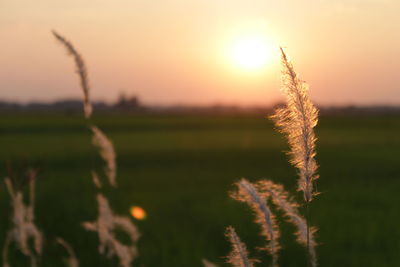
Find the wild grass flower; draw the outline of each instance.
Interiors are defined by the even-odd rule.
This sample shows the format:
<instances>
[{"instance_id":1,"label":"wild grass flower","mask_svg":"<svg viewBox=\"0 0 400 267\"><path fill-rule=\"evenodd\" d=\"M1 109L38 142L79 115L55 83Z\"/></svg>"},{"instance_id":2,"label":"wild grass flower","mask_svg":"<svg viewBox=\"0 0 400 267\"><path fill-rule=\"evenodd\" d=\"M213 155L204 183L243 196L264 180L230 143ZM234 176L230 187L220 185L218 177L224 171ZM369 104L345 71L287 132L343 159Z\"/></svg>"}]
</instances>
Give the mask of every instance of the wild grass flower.
<instances>
[{"instance_id":1,"label":"wild grass flower","mask_svg":"<svg viewBox=\"0 0 400 267\"><path fill-rule=\"evenodd\" d=\"M86 230L98 232L99 242L99 253L109 258L116 256L118 259L121 267L129 267L138 254L136 243L140 236L140 235L135 225L126 217L114 215L110 207L108 200L101 194L97 194L98 210L98 217L96 221L92 222L84 222L83 226ZM130 245L125 245L118 241L115 235L115 230L118 228L124 232L130 237L131 243Z\"/></svg>"},{"instance_id":2,"label":"wild grass flower","mask_svg":"<svg viewBox=\"0 0 400 267\"><path fill-rule=\"evenodd\" d=\"M53 30L52 32L54 36L66 49L69 55L71 55L74 59L76 67L76 71L79 77L80 81L80 85L83 92L84 97L83 106L84 110L84 114L87 119L91 117L92 111L92 107L89 94L90 92L90 88L88 79L87 70L84 60L80 54L75 48L71 42L64 37Z\"/></svg>"},{"instance_id":3,"label":"wild grass flower","mask_svg":"<svg viewBox=\"0 0 400 267\"><path fill-rule=\"evenodd\" d=\"M135 225L130 221L128 217L118 216L114 215L107 199L104 195L97 193L98 213L98 217L96 221L92 222L85 222L82 224L85 229L91 231L97 231L99 239L99 250L100 254L110 257L117 256L120 266L125 267L130 266L138 254L136 243L140 235ZM115 187L117 186L116 179L116 154L111 140L97 127L89 123L89 127L93 134L92 142L94 146L98 148L100 156L104 161L106 165L104 171L107 178L110 184ZM86 119L90 119L92 112L92 107L90 101L88 80L86 67L82 57L70 42L53 30L53 36L65 46L67 50L74 58L77 71L79 75L84 96L84 112ZM125 245L118 241L115 235L115 229L120 229L130 237L131 245ZM102 186L98 174L92 170L92 181L99 190Z\"/></svg>"},{"instance_id":4,"label":"wild grass flower","mask_svg":"<svg viewBox=\"0 0 400 267\"><path fill-rule=\"evenodd\" d=\"M255 187L249 182L245 179L241 179L237 184L238 191L231 194L232 197L240 201L245 202L251 207L256 216L256 222L261 226L262 230L261 234L269 241L268 245L266 246L266 250L271 254L272 258L272 266L278 266L278 252L280 248L278 241L279 237L279 231L275 221L275 218L267 204L265 197L259 193Z\"/></svg>"},{"instance_id":5,"label":"wild grass flower","mask_svg":"<svg viewBox=\"0 0 400 267\"><path fill-rule=\"evenodd\" d=\"M93 135L92 142L94 146L96 146L99 150L100 155L106 164L106 166L104 170L110 184L115 187L117 186L116 179L116 169L117 171L116 162L116 154L113 145L111 141L100 129L95 126L91 126L91 131L92 129Z\"/></svg>"},{"instance_id":6,"label":"wild grass flower","mask_svg":"<svg viewBox=\"0 0 400 267\"><path fill-rule=\"evenodd\" d=\"M68 244L65 240L61 238L57 238L56 241L59 244L67 251L68 255L68 257L64 259L64 261L67 267L79 267L79 261L77 258L75 253L70 244Z\"/></svg>"},{"instance_id":7,"label":"wild grass flower","mask_svg":"<svg viewBox=\"0 0 400 267\"><path fill-rule=\"evenodd\" d=\"M274 120L276 125L287 137L290 148L291 163L299 170L298 190L303 192L306 209L306 231L308 258L308 265L316 264L315 246L310 239L311 234L314 230L310 228L310 214L309 207L313 197L318 193L313 189L315 180L319 178L317 172L318 166L315 159L316 151L315 145L316 139L314 129L318 122L318 111L310 99L308 85L302 80L297 75L283 48L281 48L281 59L283 67L282 74L282 90L286 97L286 106L277 110L271 118Z\"/></svg>"},{"instance_id":8,"label":"wild grass flower","mask_svg":"<svg viewBox=\"0 0 400 267\"><path fill-rule=\"evenodd\" d=\"M84 112L86 119L90 118L92 114L92 107L90 97L90 88L88 80L88 76L86 66L83 58L75 48L72 43L62 36L53 30L52 32L56 39L65 47L68 52L74 59L78 75L80 79L80 84L84 95L83 102ZM90 128L93 134L92 142L99 150L100 155L106 164L105 171L106 176L109 182L112 186L116 187L116 154L114 150L114 147L110 139L97 127L93 125L89 125ZM97 186L101 183L95 183ZM100 181L98 178L96 181ZM91 177L94 179L94 176Z\"/></svg>"},{"instance_id":9,"label":"wild grass flower","mask_svg":"<svg viewBox=\"0 0 400 267\"><path fill-rule=\"evenodd\" d=\"M29 184L29 204L24 203L22 190L15 188L9 177L5 178L5 183L11 198L11 204L13 212L11 220L13 225L11 229L7 233L5 243L3 249L3 267L9 267L8 258L8 250L11 243L14 242L21 253L30 258L31 267L37 267L37 257L35 253L40 256L42 252L43 242L43 235L38 229L34 222L34 200L35 196L34 192L35 186L35 181L37 174L36 170L28 169L26 175L26 179ZM29 246L29 240L33 239L33 252Z\"/></svg>"},{"instance_id":10,"label":"wild grass flower","mask_svg":"<svg viewBox=\"0 0 400 267\"><path fill-rule=\"evenodd\" d=\"M308 252L311 257L311 264L313 267L317 266L317 260L315 248L317 244L316 243L314 237L314 233L316 232L316 228L311 228L309 232L307 229L307 223L304 217L300 215L298 208L300 206L294 200L290 198L288 192L285 191L282 185L276 184L269 180L263 180L258 182L256 186L261 194L263 194L266 198L270 198L277 208L281 210L291 223L294 224L297 229L296 236L297 234L297 241L304 246L309 250ZM309 241L309 245L307 248L307 239Z\"/></svg>"},{"instance_id":11,"label":"wild grass flower","mask_svg":"<svg viewBox=\"0 0 400 267\"><path fill-rule=\"evenodd\" d=\"M242 243L235 230L233 227L229 226L230 227L227 227L225 235L229 240L231 244L232 248L232 249L228 257L228 263L235 267L253 267L254 265L255 260L249 259L247 249L244 243Z\"/></svg>"},{"instance_id":12,"label":"wild grass flower","mask_svg":"<svg viewBox=\"0 0 400 267\"><path fill-rule=\"evenodd\" d=\"M318 166L315 159L316 152L315 147L316 138L313 130L318 121L318 111L310 99L308 92L308 85L297 76L292 64L289 60L282 47L281 49L282 63L283 67L282 74L282 81L283 85L282 90L286 97L287 103L285 107L276 110L276 112L272 117L280 131L286 134L290 148L291 163L299 170L298 190L303 191L305 202L310 202L315 194L313 187L313 183L318 177L317 170Z\"/></svg>"}]
</instances>

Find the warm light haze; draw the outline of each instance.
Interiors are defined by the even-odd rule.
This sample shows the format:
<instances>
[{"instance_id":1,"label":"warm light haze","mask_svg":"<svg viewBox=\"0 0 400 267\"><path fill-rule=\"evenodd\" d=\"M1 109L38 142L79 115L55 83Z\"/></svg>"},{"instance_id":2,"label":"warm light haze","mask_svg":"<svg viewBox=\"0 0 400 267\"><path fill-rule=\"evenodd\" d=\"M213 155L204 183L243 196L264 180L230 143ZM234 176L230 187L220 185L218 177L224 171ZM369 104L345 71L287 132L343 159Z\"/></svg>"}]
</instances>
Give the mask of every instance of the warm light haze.
<instances>
[{"instance_id":1,"label":"warm light haze","mask_svg":"<svg viewBox=\"0 0 400 267\"><path fill-rule=\"evenodd\" d=\"M218 267L291 267L399 267L400 174L400 0L23 0L0 0L0 175L0 261L3 267Z\"/></svg>"},{"instance_id":2,"label":"warm light haze","mask_svg":"<svg viewBox=\"0 0 400 267\"><path fill-rule=\"evenodd\" d=\"M72 63L60 50L50 32L53 28L62 33L79 48L88 65L93 98L97 100L114 101L122 91L139 97L144 103L165 105L182 104L206 105L213 104L266 105L281 100L280 87L279 45L287 48L297 70L312 88L311 95L316 103L325 105L370 104L399 104L400 70L400 38L398 34L400 27L400 2L393 0L345 0L275 1L255 0L213 1L209 0L133 1L118 0L114 1L39 1L3 0L0 4L0 31L2 38L0 45L0 99L19 101L48 101L67 98L79 98L80 94Z\"/></svg>"}]
</instances>

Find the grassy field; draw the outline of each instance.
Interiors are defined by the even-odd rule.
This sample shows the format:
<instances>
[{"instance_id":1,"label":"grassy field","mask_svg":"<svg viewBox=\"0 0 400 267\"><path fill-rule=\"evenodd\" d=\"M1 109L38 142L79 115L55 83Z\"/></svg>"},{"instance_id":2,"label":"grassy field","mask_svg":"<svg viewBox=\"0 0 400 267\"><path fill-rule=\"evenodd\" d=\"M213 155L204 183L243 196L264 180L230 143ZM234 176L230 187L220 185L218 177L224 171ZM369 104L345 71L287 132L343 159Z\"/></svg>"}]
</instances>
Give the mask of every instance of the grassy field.
<instances>
[{"instance_id":1,"label":"grassy field","mask_svg":"<svg viewBox=\"0 0 400 267\"><path fill-rule=\"evenodd\" d=\"M229 249L223 233L226 226L233 225L255 258L268 260L264 253L255 249L264 245L248 207L229 198L228 192L233 189L232 183L244 176L252 181L263 178L269 178L284 185L293 193L296 187L296 171L288 164L286 155L281 152L288 149L282 135L274 131L272 122L260 117L238 116L239 117L98 115L93 120L105 131L114 142L118 156L118 190L106 192L116 213L128 215L130 206L139 205L147 211L149 217L142 221L135 221L142 234L139 244L140 257L135 266L164 267L201 267L201 259L206 258L222 266ZM318 137L318 159L321 178L318 183L318 190L323 193L311 204L312 223L317 226L320 245L317 249L321 266L400 266L400 229L399 225L400 180L400 118L377 116L323 116L316 130ZM54 236L61 236L73 245L83 266L116 266L115 262L99 257L97 251L97 237L95 233L87 232L80 226L81 222L94 219L96 215L95 189L90 178L90 169L101 167L101 162L90 143L90 133L80 115L18 114L1 114L0 119L0 148L1 176L6 175L5 162L9 159L17 170L27 162L40 168L41 174L37 182L36 222L46 235L45 253L40 266L62 266L60 258L64 256L63 250L54 244ZM280 266L305 266L305 250L294 242L293 227L280 219L283 229ZM0 246L3 246L5 234L9 226L9 198L3 183L0 187ZM13 248L12 259L19 262L12 266L28 266Z\"/></svg>"}]
</instances>

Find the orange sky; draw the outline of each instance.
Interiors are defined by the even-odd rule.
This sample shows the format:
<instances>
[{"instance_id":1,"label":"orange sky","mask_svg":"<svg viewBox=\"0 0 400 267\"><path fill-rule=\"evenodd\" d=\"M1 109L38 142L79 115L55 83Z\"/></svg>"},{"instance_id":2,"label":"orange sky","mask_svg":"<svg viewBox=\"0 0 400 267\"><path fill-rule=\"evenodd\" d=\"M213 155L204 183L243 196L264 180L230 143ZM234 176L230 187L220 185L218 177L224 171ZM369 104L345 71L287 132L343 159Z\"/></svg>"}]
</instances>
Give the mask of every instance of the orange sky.
<instances>
[{"instance_id":1,"label":"orange sky","mask_svg":"<svg viewBox=\"0 0 400 267\"><path fill-rule=\"evenodd\" d=\"M88 65L93 98L97 100L115 100L121 91L138 95L144 103L155 104L270 104L280 99L280 92L278 51L272 50L273 55L264 68L254 71L246 71L235 66L226 54L232 48L234 39L251 32L266 36L273 44L286 46L299 74L310 84L312 97L317 103L329 105L348 104L400 104L400 0L281 0L277 1L261 0L138 0L91 1L71 0L66 1L52 0L24 1L20 0L0 0L0 99L26 101L80 97L77 79L73 72L72 59L67 57L65 51L51 36L50 30L55 29L72 41L83 55Z\"/></svg>"}]
</instances>

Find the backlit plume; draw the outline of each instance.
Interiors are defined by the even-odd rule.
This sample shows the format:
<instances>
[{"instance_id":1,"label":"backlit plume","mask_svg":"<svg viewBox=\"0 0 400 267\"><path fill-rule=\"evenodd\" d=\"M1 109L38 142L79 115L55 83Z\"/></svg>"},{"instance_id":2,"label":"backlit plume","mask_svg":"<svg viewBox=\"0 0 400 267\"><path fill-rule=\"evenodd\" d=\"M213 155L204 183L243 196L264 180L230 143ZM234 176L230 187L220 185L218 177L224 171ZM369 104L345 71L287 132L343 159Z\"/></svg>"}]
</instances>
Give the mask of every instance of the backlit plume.
<instances>
[{"instance_id":1,"label":"backlit plume","mask_svg":"<svg viewBox=\"0 0 400 267\"><path fill-rule=\"evenodd\" d=\"M62 36L53 30L52 32L54 36L66 49L69 55L71 55L74 59L76 67L76 71L79 77L80 81L80 85L84 95L84 99L83 103L84 113L86 118L90 118L92 113L92 106L90 102L89 91L90 93L90 87L89 85L87 71L85 63L81 55L75 48L72 43Z\"/></svg>"},{"instance_id":2,"label":"backlit plume","mask_svg":"<svg viewBox=\"0 0 400 267\"><path fill-rule=\"evenodd\" d=\"M279 235L279 231L275 221L275 218L267 204L265 197L259 193L253 185L245 179L242 179L236 184L238 188L238 191L231 194L232 197L240 201L246 202L250 206L254 212L256 216L256 222L261 226L262 230L261 234L270 242L266 247L266 250L271 254L272 258L272 266L278 266L278 252L280 248L278 241Z\"/></svg>"},{"instance_id":3,"label":"backlit plume","mask_svg":"<svg viewBox=\"0 0 400 267\"><path fill-rule=\"evenodd\" d=\"M310 202L315 194L313 190L313 181L318 178L317 171L318 166L315 160L316 151L315 146L316 139L313 128L317 125L318 119L318 111L309 98L308 89L308 85L298 77L294 70L292 63L288 59L283 49L281 48L283 70L282 71L282 81L283 85L282 89L287 99L287 103L285 107L278 109L272 117L278 127L287 137L290 147L291 162L299 171L298 190L303 191L305 201Z\"/></svg>"},{"instance_id":4,"label":"backlit plume","mask_svg":"<svg viewBox=\"0 0 400 267\"><path fill-rule=\"evenodd\" d=\"M228 226L226 232L226 236L229 240L231 244L232 248L232 249L228 257L228 263L235 267L253 267L254 265L255 260L252 260L248 258L248 254L247 249L244 243L242 243L240 239L236 233L234 228L230 226Z\"/></svg>"}]
</instances>

